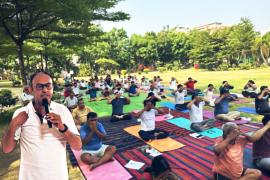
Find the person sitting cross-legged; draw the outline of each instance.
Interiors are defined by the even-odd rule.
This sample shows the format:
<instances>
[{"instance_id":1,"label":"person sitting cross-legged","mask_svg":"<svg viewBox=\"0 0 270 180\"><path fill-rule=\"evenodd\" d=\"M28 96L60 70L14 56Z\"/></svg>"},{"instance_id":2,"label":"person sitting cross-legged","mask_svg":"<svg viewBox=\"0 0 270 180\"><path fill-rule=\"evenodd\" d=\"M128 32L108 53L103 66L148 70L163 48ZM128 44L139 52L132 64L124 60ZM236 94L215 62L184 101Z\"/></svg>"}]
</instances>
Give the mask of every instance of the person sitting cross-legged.
<instances>
[{"instance_id":1,"label":"person sitting cross-legged","mask_svg":"<svg viewBox=\"0 0 270 180\"><path fill-rule=\"evenodd\" d=\"M85 106L83 99L79 99L78 101L78 105L77 108L76 108L72 111L72 115L75 122L77 128L80 129L81 125L87 121L87 115L89 112L93 112L93 110L87 106Z\"/></svg>"},{"instance_id":2,"label":"person sitting cross-legged","mask_svg":"<svg viewBox=\"0 0 270 180\"><path fill-rule=\"evenodd\" d=\"M138 86L134 83L136 82L132 81L128 91L128 95L131 97L139 96L140 93L138 91Z\"/></svg>"},{"instance_id":3,"label":"person sitting cross-legged","mask_svg":"<svg viewBox=\"0 0 270 180\"><path fill-rule=\"evenodd\" d=\"M70 94L70 96L65 99L64 104L72 113L72 110L76 108L77 106L78 100L73 91L71 91Z\"/></svg>"},{"instance_id":4,"label":"person sitting cross-legged","mask_svg":"<svg viewBox=\"0 0 270 180\"><path fill-rule=\"evenodd\" d=\"M193 130L197 132L201 132L206 130L214 126L214 124L215 120L213 119L203 120L203 108L205 104L205 103L202 97L195 95L193 95L192 98L192 100L187 106L190 111L189 114L190 114L191 128Z\"/></svg>"},{"instance_id":5,"label":"person sitting cross-legged","mask_svg":"<svg viewBox=\"0 0 270 180\"><path fill-rule=\"evenodd\" d=\"M254 162L258 168L264 170L269 173L270 173L270 129L268 129L261 138L257 141L253 143L253 158ZM262 120L263 125L269 127L270 118L270 114L266 114Z\"/></svg>"},{"instance_id":6,"label":"person sitting cross-legged","mask_svg":"<svg viewBox=\"0 0 270 180\"><path fill-rule=\"evenodd\" d=\"M114 91L115 97L112 99L108 100L107 104L112 104L112 115L110 120L111 122L115 122L123 120L128 120L132 119L132 116L129 114L125 114L123 113L123 109L124 105L126 105L130 104L130 99L127 97L122 96L122 92L118 90L116 90Z\"/></svg>"},{"instance_id":7,"label":"person sitting cross-legged","mask_svg":"<svg viewBox=\"0 0 270 180\"><path fill-rule=\"evenodd\" d=\"M160 114L164 114L163 110L159 109L156 108L151 101L147 100L145 100L144 103L144 109L137 113L136 117L139 117L141 120L141 129L139 132L140 137L144 140L147 141L155 139L160 139L168 137L168 132L158 129L155 128L155 117L158 113Z\"/></svg>"},{"instance_id":8,"label":"person sitting cross-legged","mask_svg":"<svg viewBox=\"0 0 270 180\"><path fill-rule=\"evenodd\" d=\"M177 85L177 90L176 90L173 92L172 93L173 97L174 95L175 101L175 109L179 110L180 111L187 110L187 106L188 102L185 102L185 97L187 94L186 88L181 84Z\"/></svg>"},{"instance_id":9,"label":"person sitting cross-legged","mask_svg":"<svg viewBox=\"0 0 270 180\"><path fill-rule=\"evenodd\" d=\"M220 96L216 99L214 103L215 105L214 113L216 118L217 119L225 121L233 121L239 119L240 119L240 112L236 111L233 111L229 112L229 102L234 100L236 99L232 96L230 94L228 90L223 90L220 92Z\"/></svg>"},{"instance_id":10,"label":"person sitting cross-legged","mask_svg":"<svg viewBox=\"0 0 270 180\"><path fill-rule=\"evenodd\" d=\"M228 122L222 126L223 133L223 137L218 138L214 147L214 153L215 153L213 170L215 179L232 179L247 180L245 179L252 180L259 179L261 175L261 171L256 169L246 168L243 167L243 160L245 145L249 142L255 142L261 139L266 132L270 130L270 120L265 126L255 132L251 135L245 134L241 132L239 128L236 124L232 122Z\"/></svg>"},{"instance_id":11,"label":"person sitting cross-legged","mask_svg":"<svg viewBox=\"0 0 270 180\"><path fill-rule=\"evenodd\" d=\"M269 86L261 86L260 88L260 92L256 98L255 101L255 105L256 113L260 114L261 115L270 114L269 99L270 96L269 95L270 91L268 87Z\"/></svg>"},{"instance_id":12,"label":"person sitting cross-legged","mask_svg":"<svg viewBox=\"0 0 270 180\"><path fill-rule=\"evenodd\" d=\"M106 132L103 126L98 120L97 114L95 112L91 112L87 114L87 122L82 126L80 130L80 134L82 141L83 146L82 149L81 159L84 163L89 164L89 169L90 171L99 166L109 161L113 160L113 155L114 155L116 151L116 147L109 145L105 145L101 142L106 138Z\"/></svg>"}]
</instances>

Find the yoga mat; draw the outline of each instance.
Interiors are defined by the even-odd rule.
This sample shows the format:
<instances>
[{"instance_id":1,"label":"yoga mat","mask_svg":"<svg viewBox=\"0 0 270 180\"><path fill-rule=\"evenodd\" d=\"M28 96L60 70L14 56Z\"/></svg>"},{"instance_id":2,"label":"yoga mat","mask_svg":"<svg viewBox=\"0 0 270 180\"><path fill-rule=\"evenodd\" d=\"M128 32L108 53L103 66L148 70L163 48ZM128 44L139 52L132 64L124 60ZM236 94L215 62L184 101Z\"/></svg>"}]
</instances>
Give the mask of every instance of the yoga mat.
<instances>
[{"instance_id":1,"label":"yoga mat","mask_svg":"<svg viewBox=\"0 0 270 180\"><path fill-rule=\"evenodd\" d=\"M146 142L146 143L160 152L172 151L173 150L178 149L185 146L186 145L184 145L169 137L167 137L167 138L155 140L149 141L151 142ZM133 126L125 128L124 130L128 133L140 139L141 139L138 133L140 129L140 125L135 125L137 126Z\"/></svg>"},{"instance_id":2,"label":"yoga mat","mask_svg":"<svg viewBox=\"0 0 270 180\"><path fill-rule=\"evenodd\" d=\"M174 97L174 95L172 94L166 94L166 96L170 97Z\"/></svg>"},{"instance_id":3,"label":"yoga mat","mask_svg":"<svg viewBox=\"0 0 270 180\"><path fill-rule=\"evenodd\" d=\"M79 166L83 175L84 175L85 179L90 180L96 179L101 180L117 180L121 179L126 180L132 178L132 177L126 169L115 159L114 160L114 161L109 162L98 167L91 171L89 171L89 165L88 165L84 163L80 160L81 151L78 151L72 150L77 160Z\"/></svg>"},{"instance_id":4,"label":"yoga mat","mask_svg":"<svg viewBox=\"0 0 270 180\"><path fill-rule=\"evenodd\" d=\"M248 123L249 121L250 120L241 119L239 120L232 121L235 123L239 125Z\"/></svg>"},{"instance_id":5,"label":"yoga mat","mask_svg":"<svg viewBox=\"0 0 270 180\"><path fill-rule=\"evenodd\" d=\"M170 108L168 109L177 110L175 108L175 104L171 102L161 102L160 104L161 108L162 106L165 107ZM179 112L187 113L190 111L188 110L184 110L182 111Z\"/></svg>"},{"instance_id":6,"label":"yoga mat","mask_svg":"<svg viewBox=\"0 0 270 180\"><path fill-rule=\"evenodd\" d=\"M210 119L212 119L216 116L214 116L214 112L208 110L204 110L203 113L203 117Z\"/></svg>"},{"instance_id":7,"label":"yoga mat","mask_svg":"<svg viewBox=\"0 0 270 180\"><path fill-rule=\"evenodd\" d=\"M180 118L182 117L174 119L168 120L166 121L169 122L177 126L188 130L193 131L190 127L191 123L191 121L185 118ZM222 136L223 133L222 130L219 129L214 127L202 132L196 132L204 136L206 136L210 138L216 138Z\"/></svg>"},{"instance_id":8,"label":"yoga mat","mask_svg":"<svg viewBox=\"0 0 270 180\"><path fill-rule=\"evenodd\" d=\"M247 113L252 114L257 114L255 108L251 107L241 107L237 109L238 111Z\"/></svg>"},{"instance_id":9,"label":"yoga mat","mask_svg":"<svg viewBox=\"0 0 270 180\"><path fill-rule=\"evenodd\" d=\"M158 122L168 120L168 114L164 115L156 116L155 121ZM172 118L169 119L172 119L173 117L171 114Z\"/></svg>"}]
</instances>

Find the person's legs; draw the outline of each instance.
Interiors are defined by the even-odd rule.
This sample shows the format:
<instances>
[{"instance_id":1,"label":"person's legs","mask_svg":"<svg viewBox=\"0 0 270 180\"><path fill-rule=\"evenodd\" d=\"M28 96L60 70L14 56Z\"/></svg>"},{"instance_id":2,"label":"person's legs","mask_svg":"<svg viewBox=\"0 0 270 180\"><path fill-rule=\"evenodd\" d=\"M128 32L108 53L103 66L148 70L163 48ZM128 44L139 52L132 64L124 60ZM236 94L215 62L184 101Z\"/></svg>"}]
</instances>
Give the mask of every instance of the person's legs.
<instances>
[{"instance_id":1,"label":"person's legs","mask_svg":"<svg viewBox=\"0 0 270 180\"><path fill-rule=\"evenodd\" d=\"M246 170L241 178L238 179L241 180L251 180L249 179L255 180L260 178L262 173L261 172L260 170L254 169L248 169L250 168L246 169Z\"/></svg>"},{"instance_id":2,"label":"person's legs","mask_svg":"<svg viewBox=\"0 0 270 180\"><path fill-rule=\"evenodd\" d=\"M242 95L245 97L250 97L250 93L246 91L242 91Z\"/></svg>"},{"instance_id":3,"label":"person's legs","mask_svg":"<svg viewBox=\"0 0 270 180\"><path fill-rule=\"evenodd\" d=\"M90 164L98 162L98 160L101 158L94 156L93 156L89 153L82 153L80 157L83 163L84 162L86 164Z\"/></svg>"},{"instance_id":4,"label":"person's legs","mask_svg":"<svg viewBox=\"0 0 270 180\"><path fill-rule=\"evenodd\" d=\"M204 129L202 126L203 126L201 122L199 123L192 123L190 127L191 129L197 132L201 132L205 130Z\"/></svg>"},{"instance_id":5,"label":"person's legs","mask_svg":"<svg viewBox=\"0 0 270 180\"><path fill-rule=\"evenodd\" d=\"M270 157L268 158L263 158L256 160L255 164L256 164L257 167L263 170L265 170L269 172L270 172Z\"/></svg>"},{"instance_id":6,"label":"person's legs","mask_svg":"<svg viewBox=\"0 0 270 180\"><path fill-rule=\"evenodd\" d=\"M154 139L155 137L154 136L154 132L152 131L146 131L140 130L138 133L141 138L145 141L149 141L150 139Z\"/></svg>"},{"instance_id":7,"label":"person's legs","mask_svg":"<svg viewBox=\"0 0 270 180\"><path fill-rule=\"evenodd\" d=\"M236 111L232 111L230 112L226 115L230 117L230 119L237 120L235 119L240 119L240 112Z\"/></svg>"},{"instance_id":8,"label":"person's legs","mask_svg":"<svg viewBox=\"0 0 270 180\"><path fill-rule=\"evenodd\" d=\"M217 119L224 121L234 121L234 119L232 119L226 114L220 114L216 116L216 120Z\"/></svg>"},{"instance_id":9,"label":"person's legs","mask_svg":"<svg viewBox=\"0 0 270 180\"><path fill-rule=\"evenodd\" d=\"M132 118L133 117L129 114L124 114L122 119L120 120L131 120Z\"/></svg>"},{"instance_id":10,"label":"person's legs","mask_svg":"<svg viewBox=\"0 0 270 180\"><path fill-rule=\"evenodd\" d=\"M116 147L114 146L110 146L102 145L102 148L100 154L101 152L100 156L101 155L100 159L96 162L92 164L90 164L89 170L91 171L93 169L111 160L112 160L112 158L116 151Z\"/></svg>"},{"instance_id":11,"label":"person's legs","mask_svg":"<svg viewBox=\"0 0 270 180\"><path fill-rule=\"evenodd\" d=\"M179 110L180 111L186 110L187 108L187 103L183 103L185 104L175 104L175 109Z\"/></svg>"},{"instance_id":12,"label":"person's legs","mask_svg":"<svg viewBox=\"0 0 270 180\"><path fill-rule=\"evenodd\" d=\"M154 132L155 139L162 139L168 137L169 133L163 130L159 129L155 129Z\"/></svg>"},{"instance_id":13,"label":"person's legs","mask_svg":"<svg viewBox=\"0 0 270 180\"><path fill-rule=\"evenodd\" d=\"M116 115L112 115L110 119L110 122L115 122L119 121L119 118L116 117Z\"/></svg>"},{"instance_id":14,"label":"person's legs","mask_svg":"<svg viewBox=\"0 0 270 180\"><path fill-rule=\"evenodd\" d=\"M250 98L255 98L259 95L257 93L253 92L250 93Z\"/></svg>"}]
</instances>

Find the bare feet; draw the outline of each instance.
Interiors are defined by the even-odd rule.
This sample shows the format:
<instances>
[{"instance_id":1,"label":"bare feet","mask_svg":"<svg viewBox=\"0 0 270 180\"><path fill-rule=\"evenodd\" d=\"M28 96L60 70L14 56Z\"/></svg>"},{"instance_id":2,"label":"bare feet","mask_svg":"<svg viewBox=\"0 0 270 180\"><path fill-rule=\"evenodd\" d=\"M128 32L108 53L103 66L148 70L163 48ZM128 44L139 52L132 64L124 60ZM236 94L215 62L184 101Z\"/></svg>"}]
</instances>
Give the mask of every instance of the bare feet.
<instances>
[{"instance_id":1,"label":"bare feet","mask_svg":"<svg viewBox=\"0 0 270 180\"><path fill-rule=\"evenodd\" d=\"M92 163L94 164L90 164L89 167L89 171L91 171L95 168L97 167L96 163Z\"/></svg>"}]
</instances>

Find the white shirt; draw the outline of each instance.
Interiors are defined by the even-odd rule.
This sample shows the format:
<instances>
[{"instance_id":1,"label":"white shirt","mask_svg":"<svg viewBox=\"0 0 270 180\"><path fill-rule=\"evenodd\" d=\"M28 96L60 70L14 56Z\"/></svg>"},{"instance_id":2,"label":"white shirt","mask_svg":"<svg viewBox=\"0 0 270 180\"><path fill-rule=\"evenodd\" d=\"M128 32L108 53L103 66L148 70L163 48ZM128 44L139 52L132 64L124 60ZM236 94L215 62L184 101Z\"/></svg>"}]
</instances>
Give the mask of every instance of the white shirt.
<instances>
[{"instance_id":1,"label":"white shirt","mask_svg":"<svg viewBox=\"0 0 270 180\"><path fill-rule=\"evenodd\" d=\"M170 82L170 89L176 90L177 88L177 82L178 81L174 80Z\"/></svg>"},{"instance_id":2,"label":"white shirt","mask_svg":"<svg viewBox=\"0 0 270 180\"><path fill-rule=\"evenodd\" d=\"M185 103L185 99L184 99L186 94L185 93L183 90L181 93L178 91L174 93L176 94L174 95L175 97L175 104L184 104Z\"/></svg>"},{"instance_id":3,"label":"white shirt","mask_svg":"<svg viewBox=\"0 0 270 180\"><path fill-rule=\"evenodd\" d=\"M205 104L204 102L200 102L199 105L199 107L194 104L192 104L189 114L190 114L190 119L192 123L202 122L203 120L203 107Z\"/></svg>"},{"instance_id":4,"label":"white shirt","mask_svg":"<svg viewBox=\"0 0 270 180\"><path fill-rule=\"evenodd\" d=\"M81 82L80 85L82 87L86 87L86 84L83 82Z\"/></svg>"},{"instance_id":5,"label":"white shirt","mask_svg":"<svg viewBox=\"0 0 270 180\"><path fill-rule=\"evenodd\" d=\"M44 180L60 180L68 180L68 176L66 156L66 142L67 142L62 133L60 133L56 127L48 128L47 121L43 118L43 124L41 124L39 117L38 117L31 101L27 106L21 108L15 111L13 117L17 116L21 111L26 111L29 117L25 123L20 127L16 131L14 139L20 141L21 157L20 165L19 180L37 180L35 179ZM50 111L60 115L63 123L67 125L68 129L74 134L79 135L79 134L71 114L68 109L64 106L55 102L51 102Z\"/></svg>"},{"instance_id":6,"label":"white shirt","mask_svg":"<svg viewBox=\"0 0 270 180\"><path fill-rule=\"evenodd\" d=\"M209 101L213 100L214 98L213 97L214 93L213 89L212 91L209 91L207 88L204 92L205 94L204 98Z\"/></svg>"},{"instance_id":7,"label":"white shirt","mask_svg":"<svg viewBox=\"0 0 270 180\"><path fill-rule=\"evenodd\" d=\"M141 121L141 130L146 131L151 131L155 129L155 117L158 113L158 111L154 109L149 110L151 111L144 111L140 117Z\"/></svg>"},{"instance_id":8,"label":"white shirt","mask_svg":"<svg viewBox=\"0 0 270 180\"><path fill-rule=\"evenodd\" d=\"M72 106L77 105L78 101L77 97L74 96L71 100L70 96L66 98L64 102L64 103L68 108Z\"/></svg>"},{"instance_id":9,"label":"white shirt","mask_svg":"<svg viewBox=\"0 0 270 180\"><path fill-rule=\"evenodd\" d=\"M21 101L31 101L33 98L34 97L30 94L28 94L23 92L20 97Z\"/></svg>"},{"instance_id":10,"label":"white shirt","mask_svg":"<svg viewBox=\"0 0 270 180\"><path fill-rule=\"evenodd\" d=\"M78 95L79 93L79 87L77 86L78 87L73 87L73 91L75 95Z\"/></svg>"}]
</instances>

